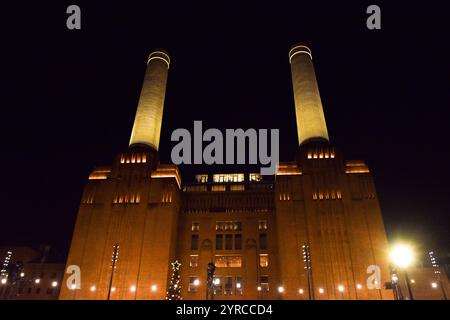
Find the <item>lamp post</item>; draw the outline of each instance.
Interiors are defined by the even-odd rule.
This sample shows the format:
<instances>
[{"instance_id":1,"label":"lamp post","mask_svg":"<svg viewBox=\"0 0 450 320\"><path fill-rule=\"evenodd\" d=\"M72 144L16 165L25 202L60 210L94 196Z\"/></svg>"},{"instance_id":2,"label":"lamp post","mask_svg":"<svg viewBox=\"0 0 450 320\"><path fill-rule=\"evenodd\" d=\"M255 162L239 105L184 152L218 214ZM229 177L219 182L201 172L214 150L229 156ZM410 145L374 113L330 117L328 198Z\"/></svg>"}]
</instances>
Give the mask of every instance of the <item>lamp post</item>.
<instances>
[{"instance_id":1,"label":"lamp post","mask_svg":"<svg viewBox=\"0 0 450 320\"><path fill-rule=\"evenodd\" d=\"M111 261L111 272L108 287L108 291L107 300L110 300L112 290L113 278L115 271L119 253L119 246L117 242L113 247L113 251Z\"/></svg>"},{"instance_id":2,"label":"lamp post","mask_svg":"<svg viewBox=\"0 0 450 320\"><path fill-rule=\"evenodd\" d=\"M310 300L314 300L314 293L313 286L312 273L311 256L309 244L305 242L302 246L302 254L303 256L304 268L306 272L308 288L308 299Z\"/></svg>"},{"instance_id":3,"label":"lamp post","mask_svg":"<svg viewBox=\"0 0 450 320\"><path fill-rule=\"evenodd\" d=\"M435 274L439 284L443 298L443 300L447 300L447 296L445 290L440 274L439 265L434 255L434 251L432 249L430 252L429 250L429 255L430 259L433 269L435 269L434 274Z\"/></svg>"},{"instance_id":4,"label":"lamp post","mask_svg":"<svg viewBox=\"0 0 450 320\"><path fill-rule=\"evenodd\" d=\"M395 266L404 271L406 286L408 291L409 299L413 301L413 294L410 283L409 277L406 269L410 266L414 259L413 249L409 246L404 244L396 244L392 249L390 255L392 261Z\"/></svg>"},{"instance_id":5,"label":"lamp post","mask_svg":"<svg viewBox=\"0 0 450 320\"><path fill-rule=\"evenodd\" d=\"M214 287L213 278L214 280L215 267L214 263L210 262L207 267L207 275L206 294L206 300L210 299L213 300L214 298L213 285Z\"/></svg>"}]
</instances>

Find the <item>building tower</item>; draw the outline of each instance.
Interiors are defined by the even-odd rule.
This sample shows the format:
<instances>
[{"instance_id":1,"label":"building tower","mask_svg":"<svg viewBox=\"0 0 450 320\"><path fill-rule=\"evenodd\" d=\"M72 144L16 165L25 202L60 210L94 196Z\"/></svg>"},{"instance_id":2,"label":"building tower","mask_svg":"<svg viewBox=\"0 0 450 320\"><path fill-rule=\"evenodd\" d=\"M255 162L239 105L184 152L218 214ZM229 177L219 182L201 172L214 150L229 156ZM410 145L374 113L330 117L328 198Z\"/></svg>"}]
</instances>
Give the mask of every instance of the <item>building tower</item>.
<instances>
[{"instance_id":1,"label":"building tower","mask_svg":"<svg viewBox=\"0 0 450 320\"><path fill-rule=\"evenodd\" d=\"M84 190L77 218L67 264L79 266L81 271L81 285L79 289L66 284L69 275L66 274L59 299L149 299L164 299L166 286L170 272L170 267L175 258L175 241L180 198L180 179L177 168L169 165L163 166L157 162L157 157L168 71L170 60L168 54L162 51L155 51L150 54L128 149L116 157L111 167L97 167L90 175Z\"/></svg>"},{"instance_id":2,"label":"building tower","mask_svg":"<svg viewBox=\"0 0 450 320\"><path fill-rule=\"evenodd\" d=\"M330 144L316 79L313 67L311 50L303 45L296 45L289 51L295 102L299 143L297 162L290 164L280 164L280 169L276 176L275 195L277 231L279 247L280 283L289 288L308 288L313 284L313 294L311 298L320 299L392 299L392 293L384 288L384 282L389 281L388 262L388 243L374 184L367 165L362 160L352 161L345 161L341 152ZM302 248L305 244L309 246L312 276L309 280L304 265ZM370 289L366 282L372 268L379 268L381 278ZM295 291L285 293L284 298L291 299L298 297Z\"/></svg>"},{"instance_id":3,"label":"building tower","mask_svg":"<svg viewBox=\"0 0 450 320\"><path fill-rule=\"evenodd\" d=\"M291 67L292 79L294 94L298 139L300 145L313 140L324 141L329 141L328 133L326 124L321 100L312 61L312 57L311 50L307 47L303 45L295 45L289 52L289 59Z\"/></svg>"}]
</instances>

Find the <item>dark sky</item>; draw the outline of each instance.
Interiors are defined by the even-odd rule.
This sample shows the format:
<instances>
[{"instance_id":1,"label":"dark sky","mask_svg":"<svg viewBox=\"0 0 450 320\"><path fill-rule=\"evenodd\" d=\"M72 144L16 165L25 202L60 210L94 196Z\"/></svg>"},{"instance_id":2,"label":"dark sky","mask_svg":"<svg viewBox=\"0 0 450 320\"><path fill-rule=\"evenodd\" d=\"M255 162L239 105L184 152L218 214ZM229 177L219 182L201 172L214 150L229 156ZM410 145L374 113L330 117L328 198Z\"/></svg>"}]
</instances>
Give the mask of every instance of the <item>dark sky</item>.
<instances>
[{"instance_id":1,"label":"dark sky","mask_svg":"<svg viewBox=\"0 0 450 320\"><path fill-rule=\"evenodd\" d=\"M421 1L420 6L408 1L297 1L290 3L252 1L226 2L222 5L191 2L157 4L152 1L75 1L19 2L13 7L2 7L1 28L1 152L2 184L0 218L0 243L11 244L49 242L65 250L69 245L82 190L90 170L97 165L110 165L114 155L127 147L149 52L157 47L168 50L172 59L169 76L160 148L162 162L170 162L170 133L177 128L192 128L194 120L202 120L206 128L281 128L281 161L292 161L297 144L295 116L288 53L291 44L305 42L311 47L332 145L342 148L347 159L365 159L374 175L387 230L391 239L405 237L427 249L432 246L449 251L450 177L449 109L450 93L450 3L446 1ZM382 30L370 31L365 27L367 6L373 3L380 4L382 12ZM82 9L82 30L70 32L66 27L66 6L77 3ZM193 171L208 171L202 166Z\"/></svg>"}]
</instances>

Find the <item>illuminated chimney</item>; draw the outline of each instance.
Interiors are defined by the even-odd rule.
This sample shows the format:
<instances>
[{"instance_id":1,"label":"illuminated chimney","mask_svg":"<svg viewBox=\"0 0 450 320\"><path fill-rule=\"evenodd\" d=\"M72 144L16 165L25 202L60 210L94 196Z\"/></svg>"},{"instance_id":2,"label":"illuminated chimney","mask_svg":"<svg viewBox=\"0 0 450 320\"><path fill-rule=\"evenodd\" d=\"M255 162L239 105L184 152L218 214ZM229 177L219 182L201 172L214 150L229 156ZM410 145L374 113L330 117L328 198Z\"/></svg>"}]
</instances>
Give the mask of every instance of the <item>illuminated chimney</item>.
<instances>
[{"instance_id":1,"label":"illuminated chimney","mask_svg":"<svg viewBox=\"0 0 450 320\"><path fill-rule=\"evenodd\" d=\"M299 145L309 142L316 141L329 141L326 123L312 60L311 50L307 47L303 45L295 45L289 52L289 57L291 68L296 113L297 127Z\"/></svg>"},{"instance_id":2,"label":"illuminated chimney","mask_svg":"<svg viewBox=\"0 0 450 320\"><path fill-rule=\"evenodd\" d=\"M140 96L132 132L130 142L130 146L146 145L157 151L159 147L160 136L165 96L166 86L170 61L168 54L162 51L154 51L149 56L147 63L147 68Z\"/></svg>"}]
</instances>

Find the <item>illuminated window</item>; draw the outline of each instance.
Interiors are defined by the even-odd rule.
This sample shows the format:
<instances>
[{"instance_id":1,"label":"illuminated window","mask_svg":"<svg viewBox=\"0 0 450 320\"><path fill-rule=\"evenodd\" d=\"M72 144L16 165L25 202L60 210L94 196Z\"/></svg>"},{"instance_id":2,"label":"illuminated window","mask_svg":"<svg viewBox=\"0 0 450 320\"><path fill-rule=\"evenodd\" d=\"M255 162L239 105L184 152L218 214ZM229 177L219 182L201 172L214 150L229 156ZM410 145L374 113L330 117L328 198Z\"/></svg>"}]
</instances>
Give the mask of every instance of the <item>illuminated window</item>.
<instances>
[{"instance_id":1,"label":"illuminated window","mask_svg":"<svg viewBox=\"0 0 450 320\"><path fill-rule=\"evenodd\" d=\"M269 290L269 277L266 275L262 275L264 276L260 276L260 283L261 291L266 292L270 291Z\"/></svg>"},{"instance_id":2,"label":"illuminated window","mask_svg":"<svg viewBox=\"0 0 450 320\"><path fill-rule=\"evenodd\" d=\"M199 282L199 277L197 276L190 276L189 279L188 292L198 292Z\"/></svg>"},{"instance_id":3,"label":"illuminated window","mask_svg":"<svg viewBox=\"0 0 450 320\"><path fill-rule=\"evenodd\" d=\"M242 277L236 277L236 295L242 295L243 286L242 281Z\"/></svg>"},{"instance_id":4,"label":"illuminated window","mask_svg":"<svg viewBox=\"0 0 450 320\"><path fill-rule=\"evenodd\" d=\"M213 286L214 294L216 295L220 295L222 294L222 290L223 286L222 279L220 277L216 276L214 276L213 281Z\"/></svg>"},{"instance_id":5,"label":"illuminated window","mask_svg":"<svg viewBox=\"0 0 450 320\"><path fill-rule=\"evenodd\" d=\"M242 223L238 221L217 221L216 224L216 231L236 232L240 232L242 229Z\"/></svg>"},{"instance_id":6,"label":"illuminated window","mask_svg":"<svg viewBox=\"0 0 450 320\"><path fill-rule=\"evenodd\" d=\"M199 256L197 255L190 255L190 267L194 267L192 268L198 267L198 262Z\"/></svg>"},{"instance_id":7,"label":"illuminated window","mask_svg":"<svg viewBox=\"0 0 450 320\"><path fill-rule=\"evenodd\" d=\"M208 175L196 175L195 178L197 182L202 183L207 183L208 181Z\"/></svg>"},{"instance_id":8,"label":"illuminated window","mask_svg":"<svg viewBox=\"0 0 450 320\"><path fill-rule=\"evenodd\" d=\"M267 234L263 233L262 233L260 234L259 235L259 239L260 249L264 249L263 250L267 249Z\"/></svg>"},{"instance_id":9,"label":"illuminated window","mask_svg":"<svg viewBox=\"0 0 450 320\"><path fill-rule=\"evenodd\" d=\"M226 186L224 185L212 185L212 187L211 191L215 192L222 191L226 191Z\"/></svg>"},{"instance_id":10,"label":"illuminated window","mask_svg":"<svg viewBox=\"0 0 450 320\"><path fill-rule=\"evenodd\" d=\"M228 268L226 267L233 268L240 268L242 265L242 256L230 256L216 255L215 258L215 263L214 263L217 268Z\"/></svg>"},{"instance_id":11,"label":"illuminated window","mask_svg":"<svg viewBox=\"0 0 450 320\"><path fill-rule=\"evenodd\" d=\"M245 186L243 185L231 185L230 188L231 191L243 191L245 190Z\"/></svg>"},{"instance_id":12,"label":"illuminated window","mask_svg":"<svg viewBox=\"0 0 450 320\"><path fill-rule=\"evenodd\" d=\"M198 250L199 244L199 235L197 234L193 234L191 238L191 250Z\"/></svg>"},{"instance_id":13,"label":"illuminated window","mask_svg":"<svg viewBox=\"0 0 450 320\"><path fill-rule=\"evenodd\" d=\"M256 182L262 181L262 178L260 174L256 173L250 173L249 176L249 180L252 181L258 181Z\"/></svg>"},{"instance_id":14,"label":"illuminated window","mask_svg":"<svg viewBox=\"0 0 450 320\"><path fill-rule=\"evenodd\" d=\"M217 174L213 175L213 181L216 182L222 183L227 182L243 182L244 180L244 175L243 173L239 173L237 174Z\"/></svg>"},{"instance_id":15,"label":"illuminated window","mask_svg":"<svg viewBox=\"0 0 450 320\"><path fill-rule=\"evenodd\" d=\"M268 254L260 254L259 259L261 268L262 267L268 267L269 262L269 258Z\"/></svg>"},{"instance_id":16,"label":"illuminated window","mask_svg":"<svg viewBox=\"0 0 450 320\"><path fill-rule=\"evenodd\" d=\"M267 220L260 220L258 223L258 230L261 231L267 230L268 226L267 228Z\"/></svg>"},{"instance_id":17,"label":"illuminated window","mask_svg":"<svg viewBox=\"0 0 450 320\"><path fill-rule=\"evenodd\" d=\"M206 192L207 190L207 186L205 185L195 185L193 186L188 186L184 187L184 191L189 192Z\"/></svg>"},{"instance_id":18,"label":"illuminated window","mask_svg":"<svg viewBox=\"0 0 450 320\"><path fill-rule=\"evenodd\" d=\"M192 222L191 229L192 232L197 232L199 231L200 223L198 222Z\"/></svg>"}]
</instances>

